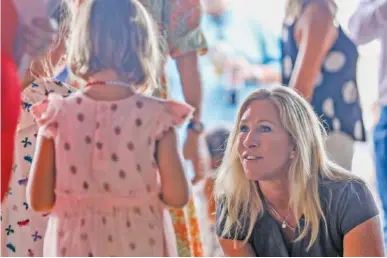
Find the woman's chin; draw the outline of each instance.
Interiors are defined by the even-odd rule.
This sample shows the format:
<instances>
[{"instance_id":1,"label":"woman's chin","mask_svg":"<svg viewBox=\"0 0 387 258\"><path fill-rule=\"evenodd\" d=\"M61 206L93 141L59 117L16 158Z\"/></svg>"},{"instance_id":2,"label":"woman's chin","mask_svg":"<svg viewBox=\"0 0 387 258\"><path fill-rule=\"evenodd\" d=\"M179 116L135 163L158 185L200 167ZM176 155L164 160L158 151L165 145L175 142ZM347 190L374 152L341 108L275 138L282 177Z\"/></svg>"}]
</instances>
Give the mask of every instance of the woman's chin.
<instances>
[{"instance_id":1,"label":"woman's chin","mask_svg":"<svg viewBox=\"0 0 387 258\"><path fill-rule=\"evenodd\" d=\"M257 170L247 169L245 169L245 174L246 178L250 180L257 181L262 180L263 177L264 179L264 174L260 173L262 172L257 172Z\"/></svg>"},{"instance_id":2,"label":"woman's chin","mask_svg":"<svg viewBox=\"0 0 387 258\"><path fill-rule=\"evenodd\" d=\"M256 169L251 169L245 168L245 175L248 180L257 181L266 181L275 180L278 176L274 175L271 173L267 173L261 170L259 171Z\"/></svg>"}]
</instances>

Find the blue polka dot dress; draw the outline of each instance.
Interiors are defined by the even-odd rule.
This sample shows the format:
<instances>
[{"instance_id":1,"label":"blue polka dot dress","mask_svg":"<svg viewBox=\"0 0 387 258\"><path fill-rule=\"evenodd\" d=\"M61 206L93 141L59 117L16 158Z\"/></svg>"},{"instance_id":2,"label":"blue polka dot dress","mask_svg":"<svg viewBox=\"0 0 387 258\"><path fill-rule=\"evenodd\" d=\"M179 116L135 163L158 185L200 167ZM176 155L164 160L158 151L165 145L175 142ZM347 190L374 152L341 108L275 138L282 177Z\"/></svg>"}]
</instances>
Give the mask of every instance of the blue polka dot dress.
<instances>
[{"instance_id":1,"label":"blue polka dot dress","mask_svg":"<svg viewBox=\"0 0 387 258\"><path fill-rule=\"evenodd\" d=\"M357 141L365 141L365 132L360 103L356 77L358 54L356 47L339 25L338 30L338 37L324 59L319 74L316 79L314 92L311 103L318 115L321 119L328 132L341 132L348 135ZM282 51L283 55L282 66L282 81L283 85L288 86L291 78L298 53L298 46L294 35L297 19L290 20L285 18L282 34ZM314 0L304 0L303 9L309 3Z\"/></svg>"}]
</instances>

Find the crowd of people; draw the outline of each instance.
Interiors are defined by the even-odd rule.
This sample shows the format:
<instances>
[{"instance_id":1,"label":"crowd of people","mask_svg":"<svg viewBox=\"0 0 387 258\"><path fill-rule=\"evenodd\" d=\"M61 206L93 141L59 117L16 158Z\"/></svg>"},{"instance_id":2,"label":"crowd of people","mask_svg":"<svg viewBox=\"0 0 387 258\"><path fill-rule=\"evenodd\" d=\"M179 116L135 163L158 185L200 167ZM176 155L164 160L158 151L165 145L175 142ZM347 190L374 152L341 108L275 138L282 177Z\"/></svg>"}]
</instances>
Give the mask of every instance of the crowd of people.
<instances>
[{"instance_id":1,"label":"crowd of people","mask_svg":"<svg viewBox=\"0 0 387 258\"><path fill-rule=\"evenodd\" d=\"M387 1L361 0L349 21L349 32L343 30L336 18L338 7L334 0L287 0L281 37L239 9L235 0L53 0L44 3L56 4L53 12L26 23L17 0L3 0L2 5L1 138L2 161L1 252L2 256L252 256L385 256L387 240L387 113L385 69L386 65ZM382 204L381 213L367 184L351 172L355 141L367 141L357 81L358 46L375 39L381 40L379 102L381 112L373 136L378 191ZM26 71L24 63L20 53L30 56Z\"/></svg>"}]
</instances>

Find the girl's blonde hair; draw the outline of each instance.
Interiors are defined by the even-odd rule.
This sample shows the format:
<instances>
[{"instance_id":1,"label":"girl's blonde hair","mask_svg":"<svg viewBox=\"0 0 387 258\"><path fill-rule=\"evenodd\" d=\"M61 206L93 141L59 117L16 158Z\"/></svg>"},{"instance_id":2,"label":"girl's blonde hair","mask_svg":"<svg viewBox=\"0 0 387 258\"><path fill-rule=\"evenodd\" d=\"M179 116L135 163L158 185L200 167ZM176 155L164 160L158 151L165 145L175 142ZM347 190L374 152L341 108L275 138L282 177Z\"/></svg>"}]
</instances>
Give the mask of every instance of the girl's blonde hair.
<instances>
[{"instance_id":1,"label":"girl's blonde hair","mask_svg":"<svg viewBox=\"0 0 387 258\"><path fill-rule=\"evenodd\" d=\"M282 125L295 143L295 156L291 161L288 176L290 187L290 205L296 219L304 215L305 226L296 241L302 240L311 230L311 237L308 250L316 240L319 230L320 220L326 221L321 205L318 187L320 178L325 178L333 180L344 180L357 179L342 168L330 161L327 155L324 144L325 131L310 104L293 90L286 87L279 86L268 89L261 89L251 94L245 101L240 108L234 128L228 141L224 160L221 166L215 185L215 198L222 209L218 223L224 222L222 236L230 236L234 239L239 239L247 227L247 234L244 239L245 243L252 233L255 223L263 211L263 201L260 196L256 182L247 179L237 152L239 125L242 116L252 101L261 100L269 101L277 107Z\"/></svg>"},{"instance_id":2,"label":"girl's blonde hair","mask_svg":"<svg viewBox=\"0 0 387 258\"><path fill-rule=\"evenodd\" d=\"M161 69L161 56L158 41L157 30L156 26L151 17L143 6L136 0L89 0L84 2L78 7L70 6L73 14L72 21L70 28L70 35L68 57L69 68L71 73L76 77L86 81L91 75L104 70L112 70L116 72L123 81L132 83L144 91L149 92L155 90L158 86L157 80Z\"/></svg>"}]
</instances>

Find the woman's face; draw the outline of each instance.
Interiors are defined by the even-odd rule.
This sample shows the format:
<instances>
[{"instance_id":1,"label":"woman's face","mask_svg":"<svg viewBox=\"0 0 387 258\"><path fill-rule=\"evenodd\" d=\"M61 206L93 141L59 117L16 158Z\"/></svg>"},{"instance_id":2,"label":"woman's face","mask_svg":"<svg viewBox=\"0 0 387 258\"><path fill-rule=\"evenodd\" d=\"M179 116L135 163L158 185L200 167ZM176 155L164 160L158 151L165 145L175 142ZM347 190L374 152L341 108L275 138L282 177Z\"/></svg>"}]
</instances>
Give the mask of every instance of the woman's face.
<instances>
[{"instance_id":1,"label":"woman's face","mask_svg":"<svg viewBox=\"0 0 387 258\"><path fill-rule=\"evenodd\" d=\"M246 110L243 114L239 126L239 130L237 138L237 145L239 157L246 176L249 180L260 181L276 180L282 178L288 173L289 163L294 147L290 136L285 130L281 123L278 109L273 103L267 100L253 100L248 106Z\"/></svg>"}]
</instances>

